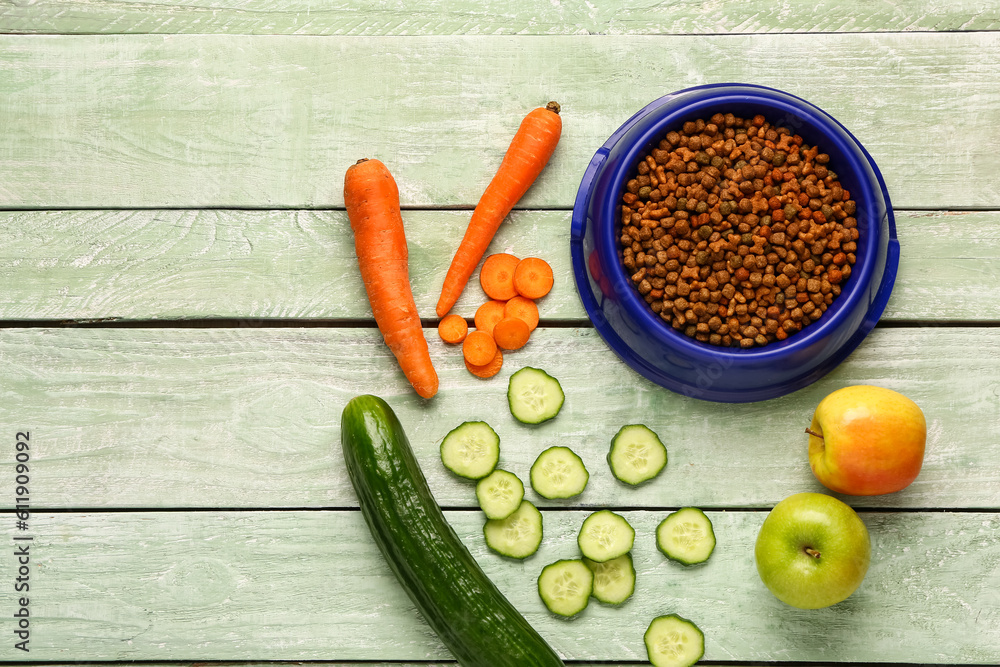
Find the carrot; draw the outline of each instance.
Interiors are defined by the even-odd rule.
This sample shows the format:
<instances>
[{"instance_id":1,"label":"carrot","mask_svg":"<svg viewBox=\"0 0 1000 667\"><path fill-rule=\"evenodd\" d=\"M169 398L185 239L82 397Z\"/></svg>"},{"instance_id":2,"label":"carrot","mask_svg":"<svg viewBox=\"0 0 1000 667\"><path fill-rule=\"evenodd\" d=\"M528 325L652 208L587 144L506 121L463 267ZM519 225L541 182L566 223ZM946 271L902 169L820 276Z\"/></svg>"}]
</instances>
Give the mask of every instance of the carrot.
<instances>
[{"instance_id":1,"label":"carrot","mask_svg":"<svg viewBox=\"0 0 1000 667\"><path fill-rule=\"evenodd\" d=\"M530 299L536 299L545 296L550 290L553 284L553 272L549 264L540 258L531 257L520 260L514 272L514 286L520 295Z\"/></svg>"},{"instance_id":2,"label":"carrot","mask_svg":"<svg viewBox=\"0 0 1000 667\"><path fill-rule=\"evenodd\" d=\"M537 306L532 300L522 296L516 296L507 301L504 307L504 317L515 317L521 319L528 325L529 333L535 329L539 322L539 314Z\"/></svg>"},{"instance_id":3,"label":"carrot","mask_svg":"<svg viewBox=\"0 0 1000 667\"><path fill-rule=\"evenodd\" d=\"M498 170L484 192L472 215L468 228L454 256L446 276L436 310L439 316L446 314L456 302L503 220L536 179L553 154L560 136L562 124L557 103L551 101L546 107L535 109L528 113L515 134Z\"/></svg>"},{"instance_id":4,"label":"carrot","mask_svg":"<svg viewBox=\"0 0 1000 667\"><path fill-rule=\"evenodd\" d=\"M491 300L486 302L477 309L474 318L474 322L477 329L485 332L492 336L493 329L496 323L504 317L505 303L502 301Z\"/></svg>"},{"instance_id":5,"label":"carrot","mask_svg":"<svg viewBox=\"0 0 1000 667\"><path fill-rule=\"evenodd\" d=\"M520 319L515 317L511 317L503 319L494 326L493 336L498 348L509 350L515 350L521 348L527 343L530 332L527 323Z\"/></svg>"},{"instance_id":6,"label":"carrot","mask_svg":"<svg viewBox=\"0 0 1000 667\"><path fill-rule=\"evenodd\" d=\"M497 346L492 336L482 331L476 330L469 333L463 343L463 356L466 361L475 366L479 366L487 364L494 358L497 350Z\"/></svg>"},{"instance_id":7,"label":"carrot","mask_svg":"<svg viewBox=\"0 0 1000 667\"><path fill-rule=\"evenodd\" d=\"M489 378L497 374L501 369L503 361L503 355L500 349L497 349L495 356L490 362L484 365L472 365L466 359L465 364L470 373L481 378Z\"/></svg>"},{"instance_id":8,"label":"carrot","mask_svg":"<svg viewBox=\"0 0 1000 667\"><path fill-rule=\"evenodd\" d=\"M408 270L408 253L399 203L398 188L389 170L378 160L360 160L348 169L345 176L344 193L346 208L354 236L356 253L363 283L378 327L406 378L421 397L430 398L438 391L438 376L433 366L410 286Z\"/></svg>"},{"instance_id":9,"label":"carrot","mask_svg":"<svg viewBox=\"0 0 1000 667\"><path fill-rule=\"evenodd\" d=\"M463 342L468 332L468 325L465 319L455 314L450 314L442 318L438 326L438 331L439 335L444 342L451 344L455 344Z\"/></svg>"},{"instance_id":10,"label":"carrot","mask_svg":"<svg viewBox=\"0 0 1000 667\"><path fill-rule=\"evenodd\" d=\"M487 296L494 300L505 301L517 295L513 282L514 270L520 260L511 254L503 253L489 255L484 262L479 275L480 283Z\"/></svg>"}]
</instances>

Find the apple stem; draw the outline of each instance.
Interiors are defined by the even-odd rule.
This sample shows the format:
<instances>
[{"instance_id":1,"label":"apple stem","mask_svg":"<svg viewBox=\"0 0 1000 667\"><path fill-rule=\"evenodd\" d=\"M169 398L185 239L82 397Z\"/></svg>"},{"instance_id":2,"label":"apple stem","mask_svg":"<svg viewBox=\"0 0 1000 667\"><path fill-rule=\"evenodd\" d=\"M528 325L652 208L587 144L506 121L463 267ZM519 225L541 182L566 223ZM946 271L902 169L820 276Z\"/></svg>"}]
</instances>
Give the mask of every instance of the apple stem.
<instances>
[{"instance_id":1,"label":"apple stem","mask_svg":"<svg viewBox=\"0 0 1000 667\"><path fill-rule=\"evenodd\" d=\"M811 547L806 547L804 550L808 555L816 559L820 559L820 552L816 550Z\"/></svg>"},{"instance_id":2,"label":"apple stem","mask_svg":"<svg viewBox=\"0 0 1000 667\"><path fill-rule=\"evenodd\" d=\"M809 435L823 439L823 438L822 434L814 432L814 431L809 428L805 428L805 433L809 434Z\"/></svg>"}]
</instances>

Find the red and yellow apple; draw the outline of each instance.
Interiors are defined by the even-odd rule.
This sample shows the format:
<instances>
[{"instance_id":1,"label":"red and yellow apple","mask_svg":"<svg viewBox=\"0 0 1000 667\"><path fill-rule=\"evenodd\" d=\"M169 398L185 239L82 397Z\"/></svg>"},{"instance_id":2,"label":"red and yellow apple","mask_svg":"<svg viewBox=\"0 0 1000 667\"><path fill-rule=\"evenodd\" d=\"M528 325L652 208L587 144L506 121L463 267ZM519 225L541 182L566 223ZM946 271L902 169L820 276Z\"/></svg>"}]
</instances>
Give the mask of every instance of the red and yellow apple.
<instances>
[{"instance_id":1,"label":"red and yellow apple","mask_svg":"<svg viewBox=\"0 0 1000 667\"><path fill-rule=\"evenodd\" d=\"M812 470L819 481L831 490L843 494L863 496L892 493L908 486L919 474L925 453L926 423L922 409L909 398L893 390L869 385L855 385L837 390L825 397L817 406L809 430L809 459Z\"/></svg>"}]
</instances>

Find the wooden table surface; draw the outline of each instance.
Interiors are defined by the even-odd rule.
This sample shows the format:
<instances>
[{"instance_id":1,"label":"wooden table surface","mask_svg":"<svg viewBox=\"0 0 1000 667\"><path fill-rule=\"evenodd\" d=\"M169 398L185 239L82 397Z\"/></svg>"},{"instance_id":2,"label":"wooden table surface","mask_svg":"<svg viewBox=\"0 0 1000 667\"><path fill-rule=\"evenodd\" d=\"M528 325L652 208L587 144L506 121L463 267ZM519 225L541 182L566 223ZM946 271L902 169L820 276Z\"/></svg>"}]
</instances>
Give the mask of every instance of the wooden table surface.
<instances>
[{"instance_id":1,"label":"wooden table surface","mask_svg":"<svg viewBox=\"0 0 1000 667\"><path fill-rule=\"evenodd\" d=\"M699 623L706 635L705 663L729 665L875 663L998 664L1000 656L1000 150L1000 10L984 0L621 2L355 2L3 0L0 7L0 435L5 555L0 562L0 661L148 663L315 661L319 664L454 665L452 658L409 602L372 543L343 468L338 420L346 401L361 392L384 396L399 414L438 501L485 571L559 653L572 663L637 665L646 661L641 635L653 616L674 611ZM809 99L843 122L866 145L886 177L903 253L893 297L879 326L846 362L810 387L771 401L730 406L685 398L647 382L619 361L590 326L571 278L568 236L572 203L584 168L597 147L633 112L659 96L692 85L729 81L770 85ZM923 407L929 425L927 458L917 482L896 495L844 499L858 510L873 535L873 564L862 587L844 603L820 611L797 611L773 599L754 572L752 545L768 509L795 491L824 491L807 468L804 428L823 395L856 382L901 390ZM552 161L496 237L490 250L547 257L556 271L555 289L540 302L542 326L491 381L469 375L458 351L437 339L433 307L451 254L524 112L551 99L563 104L564 135ZM360 283L342 196L344 170L360 157L378 157L392 169L401 190L414 291L441 379L441 392L430 402L415 397L380 339ZM553 443L573 447L592 473L586 493L568 504L527 496L544 510L545 538L539 553L523 562L506 561L486 549L472 487L445 474L436 449L445 432L468 419L486 419L502 437L501 464L524 479L536 454ZM594 603L576 620L548 614L534 591L543 564L576 554L575 533L594 508L616 508L636 527L637 592L621 609ZM603 456L620 424L646 422L663 436L671 461L659 480L633 491L614 482ZM656 552L652 531L671 508L703 507L715 523L719 546L707 565L685 571ZM544 368L561 381L568 397L559 418L534 428L514 422L504 399L509 373L527 364ZM18 433L30 433L29 515L21 527L15 508ZM30 594L17 592L17 546L30 543ZM29 596L29 652L18 649L19 597ZM469 318L484 296L473 283L455 310Z\"/></svg>"}]
</instances>

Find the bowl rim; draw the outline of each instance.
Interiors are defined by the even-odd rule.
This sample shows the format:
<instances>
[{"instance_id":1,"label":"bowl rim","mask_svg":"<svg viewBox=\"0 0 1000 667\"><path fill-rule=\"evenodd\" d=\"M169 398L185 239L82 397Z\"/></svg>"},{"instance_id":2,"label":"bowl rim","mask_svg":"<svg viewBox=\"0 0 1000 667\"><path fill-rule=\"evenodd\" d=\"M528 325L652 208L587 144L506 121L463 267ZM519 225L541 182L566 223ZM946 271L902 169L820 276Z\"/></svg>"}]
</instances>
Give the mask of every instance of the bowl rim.
<instances>
[{"instance_id":1,"label":"bowl rim","mask_svg":"<svg viewBox=\"0 0 1000 667\"><path fill-rule=\"evenodd\" d=\"M894 281L898 262L898 248L892 207L884 181L868 151L840 122L814 104L781 90L753 84L719 83L686 88L661 97L647 104L611 135L594 156L582 180L573 211L571 245L576 283L591 321L612 349L643 375L675 391L688 385L663 377L663 372L636 354L605 319L591 287L582 246L589 211L600 207L599 216L615 221L616 197L607 197L605 202L592 202L592 187L599 174L608 184L607 193L619 193L640 154L680 121L708 108L728 104L750 105L795 116L850 160L865 199L863 206L870 211L869 229L874 230L848 286L821 318L783 341L748 349L715 346L695 340L676 330L649 309L636 292L617 256L616 224L590 232L602 235L602 243L594 243L603 267L611 267L611 286L629 316L645 325L657 344L667 347L691 362L730 365L742 362L764 363L789 356L815 344L842 326L842 313L852 314L863 297L875 294L857 329L849 333L830 364L821 364L820 369L789 383L789 388L775 395L772 386L762 393L779 396L807 385L833 368L868 334L883 311ZM611 151L640 123L649 124L631 142L612 167L604 165ZM870 284L880 261L880 243L888 246L880 282L874 290ZM883 223L878 198L883 198L889 233L884 242L880 239ZM721 400L747 400L730 396Z\"/></svg>"},{"instance_id":2,"label":"bowl rim","mask_svg":"<svg viewBox=\"0 0 1000 667\"><path fill-rule=\"evenodd\" d=\"M711 346L675 330L652 312L628 282L629 278L620 263L611 259L604 265L614 267L610 277L615 288L620 283L628 287L618 292L636 316L646 324L652 324L649 332L659 339L663 337L689 355L697 357L709 350L714 358L732 355L734 359L754 358L766 361L812 345L839 325L837 315L857 305L874 270L872 265L877 251L876 243L866 243L865 254L855 265L859 270L851 273L853 279L831 307L831 315L813 323L783 341L748 349ZM657 112L661 117L645 130L623 155L609 180L609 192L620 192L641 153L645 152L651 141L661 137L672 126L679 122L678 116L688 116L706 107L739 102L808 117L807 124L816 128L845 155L856 151L856 146L849 145L841 134L831 132L830 116L816 114L817 108L812 105L794 107L784 99L771 95L764 95L757 89L728 87L723 94L706 97L672 107L670 103L679 101L679 95L672 95L667 103L647 106L647 111L636 120L647 120L647 113ZM597 247L610 253L616 245L612 225L594 232L600 233L606 243ZM606 219L615 221L614 210L618 203L610 198L601 204ZM876 194L867 179L859 178L864 196L870 201ZM865 208L874 212L874 207L866 202Z\"/></svg>"}]
</instances>

